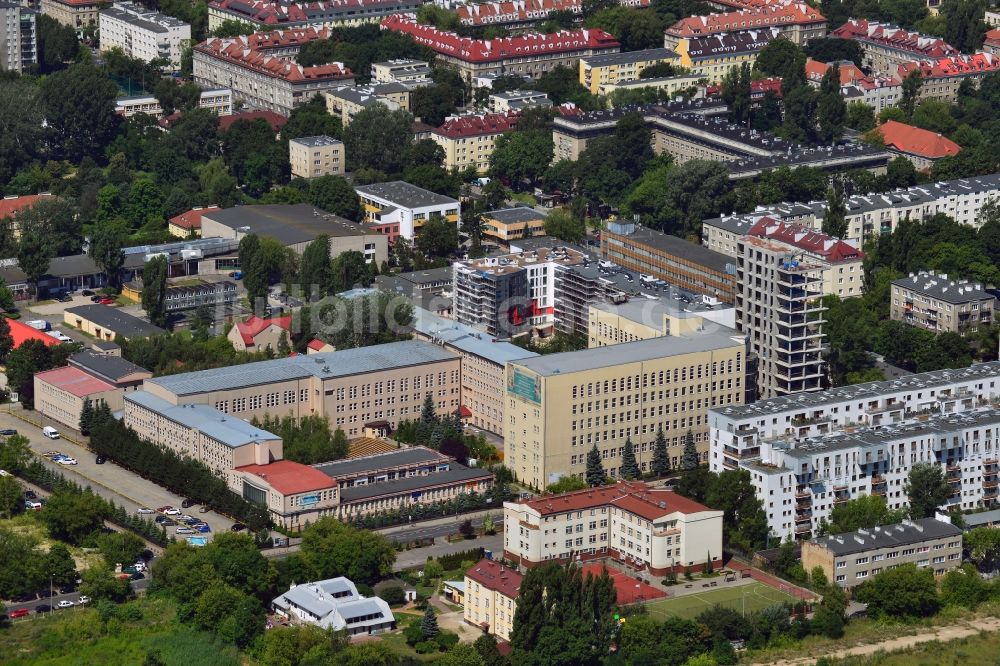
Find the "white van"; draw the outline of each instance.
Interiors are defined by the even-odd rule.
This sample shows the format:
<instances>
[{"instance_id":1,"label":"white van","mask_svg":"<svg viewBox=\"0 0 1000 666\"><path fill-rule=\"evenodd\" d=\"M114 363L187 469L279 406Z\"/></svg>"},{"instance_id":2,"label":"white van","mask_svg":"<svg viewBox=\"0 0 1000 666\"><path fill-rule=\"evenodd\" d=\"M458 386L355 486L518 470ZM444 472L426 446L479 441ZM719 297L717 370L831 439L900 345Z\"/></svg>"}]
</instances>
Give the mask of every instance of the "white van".
<instances>
[{"instance_id":1,"label":"white van","mask_svg":"<svg viewBox=\"0 0 1000 666\"><path fill-rule=\"evenodd\" d=\"M47 426L43 428L42 433L44 436L50 439L59 439L60 437L58 430L51 426Z\"/></svg>"}]
</instances>

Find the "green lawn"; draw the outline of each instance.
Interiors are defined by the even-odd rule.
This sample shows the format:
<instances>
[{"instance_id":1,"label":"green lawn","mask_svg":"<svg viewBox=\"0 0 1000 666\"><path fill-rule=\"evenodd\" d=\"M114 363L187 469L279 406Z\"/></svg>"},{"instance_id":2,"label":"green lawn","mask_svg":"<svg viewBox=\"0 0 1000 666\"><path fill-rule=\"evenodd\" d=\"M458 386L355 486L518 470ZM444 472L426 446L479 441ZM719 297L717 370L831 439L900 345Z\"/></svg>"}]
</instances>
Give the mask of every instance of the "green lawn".
<instances>
[{"instance_id":1,"label":"green lawn","mask_svg":"<svg viewBox=\"0 0 1000 666\"><path fill-rule=\"evenodd\" d=\"M778 603L793 603L797 600L791 595L761 583L754 582L746 585L708 590L689 595L659 599L646 604L651 616L662 618L673 616L691 619L696 617L703 611L716 605L732 608L748 614ZM683 588L683 584L672 589Z\"/></svg>"}]
</instances>

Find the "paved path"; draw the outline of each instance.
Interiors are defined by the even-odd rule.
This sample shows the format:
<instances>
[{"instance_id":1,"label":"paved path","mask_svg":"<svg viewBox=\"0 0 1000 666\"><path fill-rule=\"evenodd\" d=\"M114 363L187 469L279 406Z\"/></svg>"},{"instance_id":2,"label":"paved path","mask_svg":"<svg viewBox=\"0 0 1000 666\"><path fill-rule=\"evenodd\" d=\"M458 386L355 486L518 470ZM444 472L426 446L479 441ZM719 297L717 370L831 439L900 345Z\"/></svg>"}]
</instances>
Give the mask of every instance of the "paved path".
<instances>
[{"instance_id":1,"label":"paved path","mask_svg":"<svg viewBox=\"0 0 1000 666\"><path fill-rule=\"evenodd\" d=\"M982 631L1000 631L1000 618L978 618L970 621L965 621L937 628L932 631L885 640L873 645L862 645L826 653L819 656L837 659L854 656L870 656L880 652L892 653L904 650L932 641L946 642L966 638L977 634ZM761 666L809 666L816 663L819 657L810 656L806 657L755 662Z\"/></svg>"}]
</instances>

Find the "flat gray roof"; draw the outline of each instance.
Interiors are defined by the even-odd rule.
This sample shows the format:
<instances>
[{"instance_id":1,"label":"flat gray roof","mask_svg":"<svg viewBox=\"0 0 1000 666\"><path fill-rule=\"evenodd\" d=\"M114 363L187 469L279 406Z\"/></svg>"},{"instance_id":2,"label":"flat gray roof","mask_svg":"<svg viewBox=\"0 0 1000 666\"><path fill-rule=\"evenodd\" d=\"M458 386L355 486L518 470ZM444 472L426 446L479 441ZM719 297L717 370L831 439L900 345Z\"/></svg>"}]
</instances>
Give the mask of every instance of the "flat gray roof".
<instances>
[{"instance_id":1,"label":"flat gray roof","mask_svg":"<svg viewBox=\"0 0 1000 666\"><path fill-rule=\"evenodd\" d=\"M522 367L543 376L549 376L590 370L678 355L724 349L744 345L742 338L735 330L717 326L721 332L701 332L687 336L663 337L603 347L598 350L590 349L542 355L537 357L511 361L512 365Z\"/></svg>"},{"instance_id":2,"label":"flat gray roof","mask_svg":"<svg viewBox=\"0 0 1000 666\"><path fill-rule=\"evenodd\" d=\"M163 417L192 429L197 430L227 446L234 448L257 442L265 441L280 440L279 436L269 432L237 417L226 414L207 405L197 404L176 405L144 391L125 392L124 399L154 412Z\"/></svg>"},{"instance_id":3,"label":"flat gray roof","mask_svg":"<svg viewBox=\"0 0 1000 666\"><path fill-rule=\"evenodd\" d=\"M417 492L425 488L429 488L446 484L453 484L483 478L491 478L492 474L488 471L474 468L468 468L454 462L451 469L426 475L405 477L401 479L340 489L341 503L358 501L386 495Z\"/></svg>"},{"instance_id":4,"label":"flat gray roof","mask_svg":"<svg viewBox=\"0 0 1000 666\"><path fill-rule=\"evenodd\" d=\"M853 554L878 549L909 545L935 539L959 536L963 533L961 529L949 523L932 518L925 518L913 521L908 520L898 524L883 526L814 539L814 542L826 548L836 556Z\"/></svg>"},{"instance_id":5,"label":"flat gray roof","mask_svg":"<svg viewBox=\"0 0 1000 666\"><path fill-rule=\"evenodd\" d=\"M360 195L374 196L388 201L397 207L410 208L415 208L453 204L459 203L456 199L435 193L403 181L390 181L392 182L379 183L356 187L355 189Z\"/></svg>"},{"instance_id":6,"label":"flat gray roof","mask_svg":"<svg viewBox=\"0 0 1000 666\"><path fill-rule=\"evenodd\" d=\"M203 216L203 221L207 219L230 228L233 232L252 233L273 238L284 245L293 245L310 242L323 234L332 237L349 237L369 235L369 231L363 226L339 216L322 210L308 204L276 204L240 206L221 210L206 211Z\"/></svg>"},{"instance_id":7,"label":"flat gray roof","mask_svg":"<svg viewBox=\"0 0 1000 666\"><path fill-rule=\"evenodd\" d=\"M593 67L599 67L620 64L653 60L675 59L679 56L674 50L665 48L656 48L644 50L605 54L581 58L584 63Z\"/></svg>"},{"instance_id":8,"label":"flat gray roof","mask_svg":"<svg viewBox=\"0 0 1000 666\"><path fill-rule=\"evenodd\" d=\"M133 337L148 337L165 333L165 330L137 317L126 313L115 307L94 303L68 308L66 312L80 317L126 338Z\"/></svg>"},{"instance_id":9,"label":"flat gray roof","mask_svg":"<svg viewBox=\"0 0 1000 666\"><path fill-rule=\"evenodd\" d=\"M946 275L929 272L912 273L907 277L892 281L892 285L952 304L959 304L995 298L992 294L985 290L982 283L970 282L966 280L952 280Z\"/></svg>"},{"instance_id":10,"label":"flat gray roof","mask_svg":"<svg viewBox=\"0 0 1000 666\"><path fill-rule=\"evenodd\" d=\"M731 257L709 249L703 246L672 235L663 233L640 225L635 225L632 233L620 235L623 239L639 244L644 244L663 252L695 263L718 273L731 274L735 273L735 260Z\"/></svg>"},{"instance_id":11,"label":"flat gray roof","mask_svg":"<svg viewBox=\"0 0 1000 666\"><path fill-rule=\"evenodd\" d=\"M482 331L456 321L438 316L423 307L415 307L412 327L420 334L462 351L488 360L502 366L513 360L538 356L537 353L529 351L509 342L499 341Z\"/></svg>"},{"instance_id":12,"label":"flat gray roof","mask_svg":"<svg viewBox=\"0 0 1000 666\"><path fill-rule=\"evenodd\" d=\"M517 206L514 207L489 211L483 213L483 219L494 219L504 223L525 222L539 220L545 220L548 215L528 206Z\"/></svg>"},{"instance_id":13,"label":"flat gray roof","mask_svg":"<svg viewBox=\"0 0 1000 666\"><path fill-rule=\"evenodd\" d=\"M291 139L290 142L301 144L308 147L318 147L342 144L340 140L334 138L326 135L316 135L318 136L302 137Z\"/></svg>"},{"instance_id":14,"label":"flat gray roof","mask_svg":"<svg viewBox=\"0 0 1000 666\"><path fill-rule=\"evenodd\" d=\"M456 359L457 355L431 343L413 340L403 341L311 355L303 355L155 378L148 380L177 395L192 395L214 391L230 390L314 376L323 379L375 372L388 369Z\"/></svg>"},{"instance_id":15,"label":"flat gray roof","mask_svg":"<svg viewBox=\"0 0 1000 666\"><path fill-rule=\"evenodd\" d=\"M424 464L441 463L450 463L451 459L437 452L422 446L397 449L390 452L356 458L347 459L314 465L316 469L336 480L358 476L368 473L392 468Z\"/></svg>"},{"instance_id":16,"label":"flat gray roof","mask_svg":"<svg viewBox=\"0 0 1000 666\"><path fill-rule=\"evenodd\" d=\"M72 355L69 359L70 363L111 382L116 382L122 378L134 374L152 375L149 371L118 356L103 354L97 354L86 351Z\"/></svg>"}]
</instances>

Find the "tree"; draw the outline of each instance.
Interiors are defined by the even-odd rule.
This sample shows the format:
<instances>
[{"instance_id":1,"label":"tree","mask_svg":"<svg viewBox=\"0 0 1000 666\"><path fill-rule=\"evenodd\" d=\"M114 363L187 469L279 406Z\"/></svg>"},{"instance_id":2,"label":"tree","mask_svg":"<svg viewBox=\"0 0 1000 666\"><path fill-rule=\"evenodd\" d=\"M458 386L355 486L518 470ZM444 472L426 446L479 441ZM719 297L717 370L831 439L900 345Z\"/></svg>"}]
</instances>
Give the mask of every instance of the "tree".
<instances>
[{"instance_id":1,"label":"tree","mask_svg":"<svg viewBox=\"0 0 1000 666\"><path fill-rule=\"evenodd\" d=\"M145 547L145 542L134 533L126 531L103 533L97 540L98 548L108 565L114 567L117 563L125 566L130 565L138 561Z\"/></svg>"},{"instance_id":2,"label":"tree","mask_svg":"<svg viewBox=\"0 0 1000 666\"><path fill-rule=\"evenodd\" d=\"M332 261L330 271L330 279L328 287L328 293L339 293L353 288L357 286L367 287L371 285L372 279L370 268L362 254L355 250L348 250L337 255Z\"/></svg>"},{"instance_id":3,"label":"tree","mask_svg":"<svg viewBox=\"0 0 1000 666\"><path fill-rule=\"evenodd\" d=\"M357 583L372 584L391 573L396 554L393 545L383 536L375 533L356 529L332 517L324 517L304 530L302 546L299 556L311 581L340 576L346 576Z\"/></svg>"},{"instance_id":4,"label":"tree","mask_svg":"<svg viewBox=\"0 0 1000 666\"><path fill-rule=\"evenodd\" d=\"M510 132L503 135L497 140L495 149L489 156L490 174L493 178L507 178L516 190L523 183L535 186L546 172L552 161L554 147L551 130L535 130Z\"/></svg>"},{"instance_id":5,"label":"tree","mask_svg":"<svg viewBox=\"0 0 1000 666\"><path fill-rule=\"evenodd\" d=\"M921 74L919 68L915 68L904 78L902 83L900 101L898 105L908 121L913 116L920 90L923 84Z\"/></svg>"},{"instance_id":6,"label":"tree","mask_svg":"<svg viewBox=\"0 0 1000 666\"><path fill-rule=\"evenodd\" d=\"M983 571L989 571L994 569L998 560L1000 560L1000 530L990 527L978 527L967 532L964 536L964 543L965 549L969 554L970 559Z\"/></svg>"},{"instance_id":7,"label":"tree","mask_svg":"<svg viewBox=\"0 0 1000 666\"><path fill-rule=\"evenodd\" d=\"M819 125L818 139L821 144L828 145L839 139L843 132L847 117L847 106L840 89L840 77L839 66L833 65L827 69L821 82L817 106L817 118Z\"/></svg>"},{"instance_id":8,"label":"tree","mask_svg":"<svg viewBox=\"0 0 1000 666\"><path fill-rule=\"evenodd\" d=\"M944 476L941 466L933 463L918 463L911 468L905 487L909 502L910 516L915 519L933 517L938 508L946 502L948 497L952 492Z\"/></svg>"},{"instance_id":9,"label":"tree","mask_svg":"<svg viewBox=\"0 0 1000 666\"><path fill-rule=\"evenodd\" d=\"M47 526L53 538L64 540L75 545L99 528L107 516L107 505L98 497L89 493L58 492L51 495L41 513L43 521Z\"/></svg>"},{"instance_id":10,"label":"tree","mask_svg":"<svg viewBox=\"0 0 1000 666\"><path fill-rule=\"evenodd\" d=\"M435 610L432 604L427 604L421 623L421 632L425 639L432 639L438 635L439 631Z\"/></svg>"},{"instance_id":11,"label":"tree","mask_svg":"<svg viewBox=\"0 0 1000 666\"><path fill-rule=\"evenodd\" d=\"M308 244L304 250L300 264L300 283L307 294L315 294L324 292L330 282L331 265L330 256L330 237L324 234L319 236Z\"/></svg>"},{"instance_id":12,"label":"tree","mask_svg":"<svg viewBox=\"0 0 1000 666\"><path fill-rule=\"evenodd\" d=\"M93 404L90 398L86 397L83 403L79 420L79 429L82 435L89 435L91 425L94 415L94 411Z\"/></svg>"},{"instance_id":13,"label":"tree","mask_svg":"<svg viewBox=\"0 0 1000 666\"><path fill-rule=\"evenodd\" d=\"M54 249L47 234L36 225L22 230L17 253L18 265L25 274L36 293L39 280L47 273L51 260L54 256Z\"/></svg>"},{"instance_id":14,"label":"tree","mask_svg":"<svg viewBox=\"0 0 1000 666\"><path fill-rule=\"evenodd\" d=\"M844 615L847 607L847 599L845 594L839 586L833 585L824 591L822 600L814 614L812 626L813 632L830 638L837 639L843 636L845 623Z\"/></svg>"},{"instance_id":15,"label":"tree","mask_svg":"<svg viewBox=\"0 0 1000 666\"><path fill-rule=\"evenodd\" d=\"M765 547L767 543L768 530L767 521L762 502L757 498L750 474L747 470L727 470L713 477L709 485L705 500L710 507L723 511L723 526L724 538L728 546L748 554Z\"/></svg>"},{"instance_id":16,"label":"tree","mask_svg":"<svg viewBox=\"0 0 1000 666\"><path fill-rule=\"evenodd\" d=\"M118 579L111 568L103 564L89 566L80 574L82 581L79 587L80 594L88 596L93 600L100 600L105 599L118 603L123 602L131 596L132 592L129 581Z\"/></svg>"},{"instance_id":17,"label":"tree","mask_svg":"<svg viewBox=\"0 0 1000 666\"><path fill-rule=\"evenodd\" d=\"M6 437L3 441L0 441L0 468L10 473L15 475L24 471L33 458L33 454L30 446L30 442L24 435L14 435Z\"/></svg>"},{"instance_id":18,"label":"tree","mask_svg":"<svg viewBox=\"0 0 1000 666\"><path fill-rule=\"evenodd\" d=\"M827 192L826 205L822 225L822 231L831 236L841 239L847 237L848 229L847 212L843 182L838 178L834 178Z\"/></svg>"},{"instance_id":19,"label":"tree","mask_svg":"<svg viewBox=\"0 0 1000 666\"><path fill-rule=\"evenodd\" d=\"M891 569L886 569L864 583L855 590L854 597L857 601L868 604L866 613L875 618L891 618L898 619L927 617L936 613L940 605L933 569L929 567L918 569L914 563L907 563Z\"/></svg>"},{"instance_id":20,"label":"tree","mask_svg":"<svg viewBox=\"0 0 1000 666\"><path fill-rule=\"evenodd\" d=\"M23 235L27 229L44 233L51 248L53 256L66 256L78 254L81 250L83 237L79 212L73 202L65 198L48 198L37 202L32 206L18 214L17 221Z\"/></svg>"},{"instance_id":21,"label":"tree","mask_svg":"<svg viewBox=\"0 0 1000 666\"><path fill-rule=\"evenodd\" d=\"M85 156L99 156L105 146L109 144L117 128L119 120L115 112L115 102L118 92L117 88L101 69L87 63L78 63L65 70L50 75L41 82L41 98L48 127L53 136L52 145L57 147L60 154L76 162Z\"/></svg>"},{"instance_id":22,"label":"tree","mask_svg":"<svg viewBox=\"0 0 1000 666\"><path fill-rule=\"evenodd\" d=\"M569 211L564 208L558 208L549 212L545 219L544 228L547 236L568 242L577 243L583 240L586 235L586 227L584 222L578 219Z\"/></svg>"},{"instance_id":23,"label":"tree","mask_svg":"<svg viewBox=\"0 0 1000 666\"><path fill-rule=\"evenodd\" d=\"M584 478L575 476L564 475L554 482L545 487L545 493L558 494L586 489L590 486Z\"/></svg>"},{"instance_id":24,"label":"tree","mask_svg":"<svg viewBox=\"0 0 1000 666\"><path fill-rule=\"evenodd\" d=\"M627 436L622 455L621 476L624 478L630 480L639 478L641 475L641 471L636 459L634 451L634 447L629 436Z\"/></svg>"},{"instance_id":25,"label":"tree","mask_svg":"<svg viewBox=\"0 0 1000 666\"><path fill-rule=\"evenodd\" d=\"M6 317L0 316L0 363L5 363L14 346L14 341L11 333L10 326Z\"/></svg>"},{"instance_id":26,"label":"tree","mask_svg":"<svg viewBox=\"0 0 1000 666\"><path fill-rule=\"evenodd\" d=\"M944 605L964 607L970 610L975 610L977 606L989 597L989 587L972 565L967 564L959 568L954 569L945 574L941 587L941 601Z\"/></svg>"},{"instance_id":27,"label":"tree","mask_svg":"<svg viewBox=\"0 0 1000 666\"><path fill-rule=\"evenodd\" d=\"M23 489L17 479L12 475L0 476L0 515L4 518L11 518L23 509Z\"/></svg>"},{"instance_id":28,"label":"tree","mask_svg":"<svg viewBox=\"0 0 1000 666\"><path fill-rule=\"evenodd\" d=\"M411 126L414 118L406 111L390 111L385 105L376 103L366 108L356 115L344 133L344 141L349 166L353 171L362 168L375 169L386 174L395 174L403 171L405 148L412 142Z\"/></svg>"},{"instance_id":29,"label":"tree","mask_svg":"<svg viewBox=\"0 0 1000 666\"><path fill-rule=\"evenodd\" d=\"M148 315L152 324L163 327L166 323L167 314L165 303L166 299L168 267L166 257L157 256L147 261L143 269L143 285L141 297L142 306Z\"/></svg>"},{"instance_id":30,"label":"tree","mask_svg":"<svg viewBox=\"0 0 1000 666\"><path fill-rule=\"evenodd\" d=\"M852 61L858 68L863 67L864 53L858 41L834 37L812 39L803 47L807 56L823 63L836 63L842 61Z\"/></svg>"},{"instance_id":31,"label":"tree","mask_svg":"<svg viewBox=\"0 0 1000 666\"><path fill-rule=\"evenodd\" d=\"M128 231L120 218L101 222L95 224L91 233L91 239L88 251L89 255L104 273L109 285L116 289L120 289L121 273L125 259L123 250L128 238Z\"/></svg>"},{"instance_id":32,"label":"tree","mask_svg":"<svg viewBox=\"0 0 1000 666\"><path fill-rule=\"evenodd\" d=\"M223 158L232 175L241 185L248 196L260 197L270 190L274 183L286 178L290 170L287 149L276 140L275 131L265 120L258 118L251 121L244 119L236 121L222 135L222 150Z\"/></svg>"},{"instance_id":33,"label":"tree","mask_svg":"<svg viewBox=\"0 0 1000 666\"><path fill-rule=\"evenodd\" d=\"M807 85L799 85L783 95L784 121L780 130L780 134L790 140L806 144L815 144L817 137L816 121L817 103L817 93L813 88Z\"/></svg>"},{"instance_id":34,"label":"tree","mask_svg":"<svg viewBox=\"0 0 1000 666\"><path fill-rule=\"evenodd\" d=\"M44 144L45 127L44 122L45 110L39 87L25 78L6 78L0 82L0 162L0 182L7 183L19 170L28 165L40 154Z\"/></svg>"},{"instance_id":35,"label":"tree","mask_svg":"<svg viewBox=\"0 0 1000 666\"><path fill-rule=\"evenodd\" d=\"M586 472L585 477L588 486L593 487L603 485L606 475L603 466L601 453L596 444L592 448L588 453L586 461Z\"/></svg>"},{"instance_id":36,"label":"tree","mask_svg":"<svg viewBox=\"0 0 1000 666\"><path fill-rule=\"evenodd\" d=\"M804 55L799 47L787 38L772 39L760 52L754 64L754 70L766 76L785 76L790 65L795 62L799 55Z\"/></svg>"},{"instance_id":37,"label":"tree","mask_svg":"<svg viewBox=\"0 0 1000 666\"><path fill-rule=\"evenodd\" d=\"M673 76L678 73L676 67L671 63L664 61L643 68L639 73L639 79L646 79L668 77Z\"/></svg>"},{"instance_id":38,"label":"tree","mask_svg":"<svg viewBox=\"0 0 1000 666\"><path fill-rule=\"evenodd\" d=\"M721 96L729 109L730 120L735 124L746 125L750 122L751 110L750 96L751 92L751 71L749 62L745 62L741 67L731 67L723 78L721 86Z\"/></svg>"},{"instance_id":39,"label":"tree","mask_svg":"<svg viewBox=\"0 0 1000 666\"><path fill-rule=\"evenodd\" d=\"M433 215L417 230L414 241L415 246L428 257L447 257L455 252L459 242L457 223L448 220L438 215Z\"/></svg>"},{"instance_id":40,"label":"tree","mask_svg":"<svg viewBox=\"0 0 1000 666\"><path fill-rule=\"evenodd\" d=\"M243 281L247 291L247 296L253 310L255 310L259 299L263 299L266 294L269 279L266 263L259 260L261 244L260 239L257 235L250 233L241 239L239 245L239 258Z\"/></svg>"},{"instance_id":41,"label":"tree","mask_svg":"<svg viewBox=\"0 0 1000 666\"><path fill-rule=\"evenodd\" d=\"M973 52L978 50L983 46L985 27L983 20L986 3L981 0L947 0L941 4L940 15L945 26L944 37L948 43L963 52Z\"/></svg>"},{"instance_id":42,"label":"tree","mask_svg":"<svg viewBox=\"0 0 1000 666\"><path fill-rule=\"evenodd\" d=\"M670 471L670 461L668 453L666 440L663 429L662 424L658 426L656 438L653 449L653 458L651 466L651 471L658 477L666 476Z\"/></svg>"},{"instance_id":43,"label":"tree","mask_svg":"<svg viewBox=\"0 0 1000 666\"><path fill-rule=\"evenodd\" d=\"M856 531L860 529L868 529L881 525L886 525L898 523L905 517L905 512L901 510L890 510L884 498L877 495L864 495L835 506L830 513L829 522L824 524L820 530L823 534L838 534Z\"/></svg>"},{"instance_id":44,"label":"tree","mask_svg":"<svg viewBox=\"0 0 1000 666\"><path fill-rule=\"evenodd\" d=\"M696 468L700 465L700 457L697 451L694 440L693 432L689 429L685 437L684 447L680 462L680 467L681 471L686 472L690 471Z\"/></svg>"},{"instance_id":45,"label":"tree","mask_svg":"<svg viewBox=\"0 0 1000 666\"><path fill-rule=\"evenodd\" d=\"M356 222L361 219L361 204L358 196L354 189L343 177L329 175L316 178L310 182L308 198L309 202L318 208Z\"/></svg>"}]
</instances>

